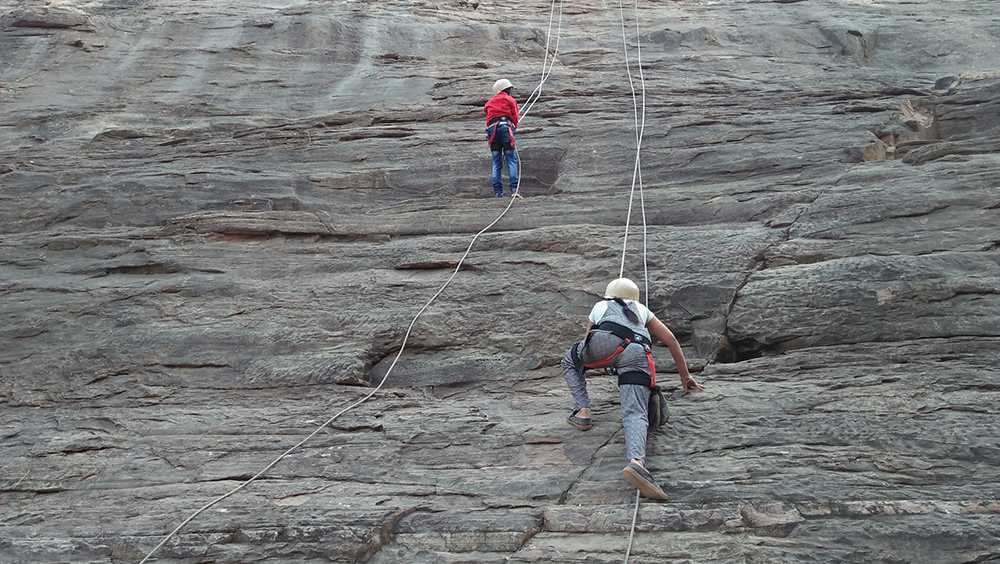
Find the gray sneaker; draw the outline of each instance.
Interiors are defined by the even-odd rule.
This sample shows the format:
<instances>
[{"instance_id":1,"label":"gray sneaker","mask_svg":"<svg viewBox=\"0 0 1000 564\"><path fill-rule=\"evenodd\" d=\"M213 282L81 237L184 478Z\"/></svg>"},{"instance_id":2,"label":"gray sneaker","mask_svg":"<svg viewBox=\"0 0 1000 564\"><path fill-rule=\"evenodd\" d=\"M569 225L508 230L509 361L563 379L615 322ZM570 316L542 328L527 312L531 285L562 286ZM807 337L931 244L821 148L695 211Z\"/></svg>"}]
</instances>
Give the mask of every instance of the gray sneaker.
<instances>
[{"instance_id":1,"label":"gray sneaker","mask_svg":"<svg viewBox=\"0 0 1000 564\"><path fill-rule=\"evenodd\" d=\"M668 498L664 491L659 487L649 472L641 466L630 461L628 465L623 470L623 474L626 480L630 482L634 487L638 489L643 497L656 500L667 500Z\"/></svg>"},{"instance_id":2,"label":"gray sneaker","mask_svg":"<svg viewBox=\"0 0 1000 564\"><path fill-rule=\"evenodd\" d=\"M581 409L576 409L567 419L568 423L574 427L580 430L586 431L592 428L592 418L583 418L576 415Z\"/></svg>"}]
</instances>

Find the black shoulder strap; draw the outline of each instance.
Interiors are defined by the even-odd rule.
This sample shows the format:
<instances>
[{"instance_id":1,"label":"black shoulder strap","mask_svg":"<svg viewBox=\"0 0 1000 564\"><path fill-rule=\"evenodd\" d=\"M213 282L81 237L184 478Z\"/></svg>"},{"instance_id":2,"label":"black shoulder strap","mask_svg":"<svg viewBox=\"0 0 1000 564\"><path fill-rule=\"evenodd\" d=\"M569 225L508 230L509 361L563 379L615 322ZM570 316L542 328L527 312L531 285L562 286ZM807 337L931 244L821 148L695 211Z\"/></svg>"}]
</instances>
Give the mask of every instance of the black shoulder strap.
<instances>
[{"instance_id":1,"label":"black shoulder strap","mask_svg":"<svg viewBox=\"0 0 1000 564\"><path fill-rule=\"evenodd\" d=\"M616 302L622 309L624 313L627 317L626 310L630 311L638 317L638 312L632 310L626 302L621 298L606 298L606 300Z\"/></svg>"}]
</instances>

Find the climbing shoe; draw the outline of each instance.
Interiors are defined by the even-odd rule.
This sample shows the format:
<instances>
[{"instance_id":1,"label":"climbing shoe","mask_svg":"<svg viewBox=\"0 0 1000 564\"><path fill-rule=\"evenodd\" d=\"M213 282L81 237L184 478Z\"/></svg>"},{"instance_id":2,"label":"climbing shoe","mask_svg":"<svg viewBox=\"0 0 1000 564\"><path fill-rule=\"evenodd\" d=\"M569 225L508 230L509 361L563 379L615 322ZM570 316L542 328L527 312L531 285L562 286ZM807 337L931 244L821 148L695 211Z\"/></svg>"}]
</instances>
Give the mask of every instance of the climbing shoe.
<instances>
[{"instance_id":1,"label":"climbing shoe","mask_svg":"<svg viewBox=\"0 0 1000 564\"><path fill-rule=\"evenodd\" d=\"M576 415L580 410L574 410L567 420L570 425L580 430L589 430L593 427L591 418L583 418Z\"/></svg>"},{"instance_id":2,"label":"climbing shoe","mask_svg":"<svg viewBox=\"0 0 1000 564\"><path fill-rule=\"evenodd\" d=\"M665 493L655 481L650 473L643 467L631 461L623 470L623 475L627 481L640 491L641 497L657 500L668 500L667 495Z\"/></svg>"}]
</instances>

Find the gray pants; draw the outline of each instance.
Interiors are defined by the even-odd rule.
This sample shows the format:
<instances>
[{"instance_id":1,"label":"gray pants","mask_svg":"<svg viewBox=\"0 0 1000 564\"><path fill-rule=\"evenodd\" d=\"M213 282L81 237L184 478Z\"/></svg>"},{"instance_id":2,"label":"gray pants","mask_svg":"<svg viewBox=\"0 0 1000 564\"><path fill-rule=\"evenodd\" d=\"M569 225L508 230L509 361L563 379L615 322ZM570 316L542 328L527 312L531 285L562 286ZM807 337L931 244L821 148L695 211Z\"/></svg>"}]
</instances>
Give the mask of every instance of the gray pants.
<instances>
[{"instance_id":1,"label":"gray pants","mask_svg":"<svg viewBox=\"0 0 1000 564\"><path fill-rule=\"evenodd\" d=\"M583 341L576 343L568 350L561 363L566 381L577 409L590 406L583 365L607 357L623 342L613 334L602 331L594 331L586 347ZM627 459L644 461L648 423L648 404L651 390L646 386L627 384L619 387L621 415L625 438ZM631 371L640 371L649 373L645 350L640 344L631 344L619 355L611 366L620 372ZM574 348L581 363L574 363Z\"/></svg>"}]
</instances>

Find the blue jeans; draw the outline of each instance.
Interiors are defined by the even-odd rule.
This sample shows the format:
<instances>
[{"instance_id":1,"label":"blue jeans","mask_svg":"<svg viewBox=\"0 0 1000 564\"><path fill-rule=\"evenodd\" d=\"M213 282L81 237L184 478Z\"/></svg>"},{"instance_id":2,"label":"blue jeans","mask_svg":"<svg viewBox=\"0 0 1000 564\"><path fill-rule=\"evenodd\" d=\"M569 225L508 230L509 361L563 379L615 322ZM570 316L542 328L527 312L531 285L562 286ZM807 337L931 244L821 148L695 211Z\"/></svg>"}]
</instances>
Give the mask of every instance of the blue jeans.
<instances>
[{"instance_id":1,"label":"blue jeans","mask_svg":"<svg viewBox=\"0 0 1000 564\"><path fill-rule=\"evenodd\" d=\"M486 128L487 137L492 139L491 147L492 159L492 172L491 177L494 194L498 197L503 197L502 171L505 161L509 180L509 190L512 195L517 192L519 183L519 161L510 124L506 122L498 122Z\"/></svg>"},{"instance_id":2,"label":"blue jeans","mask_svg":"<svg viewBox=\"0 0 1000 564\"><path fill-rule=\"evenodd\" d=\"M502 171L504 160L506 163L509 180L509 190L512 195L517 192L519 180L518 173L519 164L518 157L516 150L504 148L492 151L492 174L491 178L494 192L497 197L503 197Z\"/></svg>"}]
</instances>

